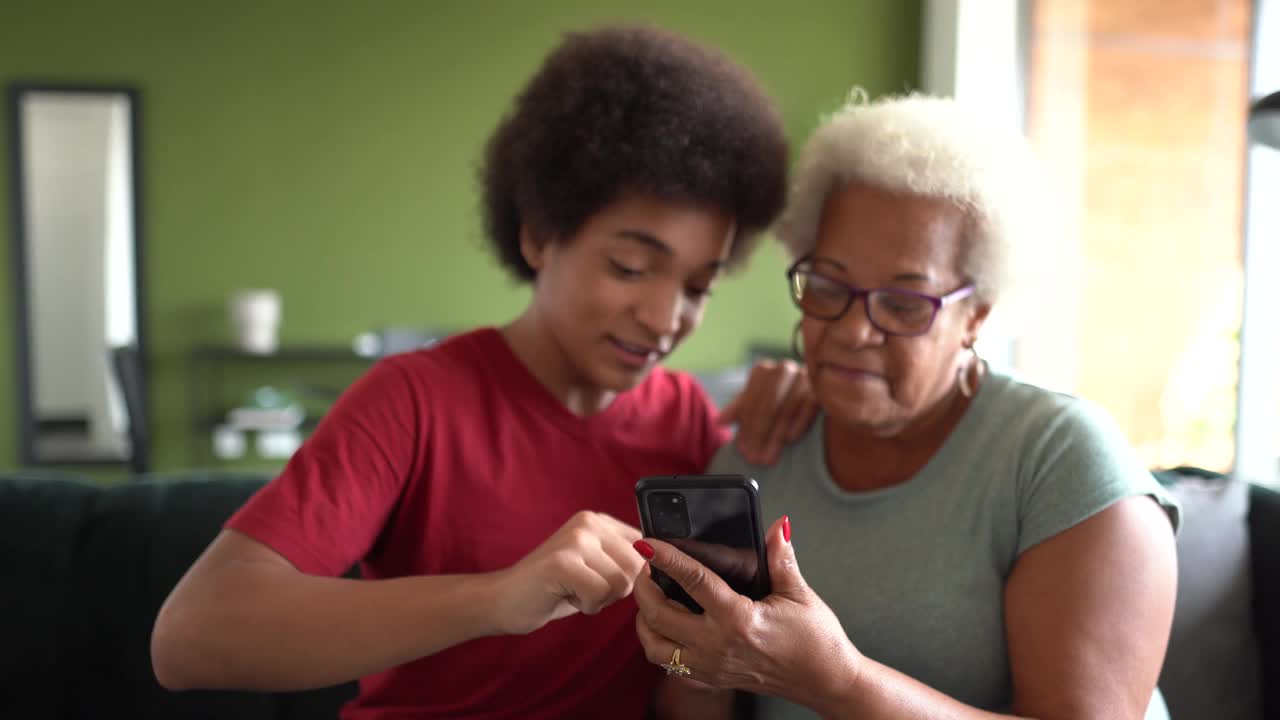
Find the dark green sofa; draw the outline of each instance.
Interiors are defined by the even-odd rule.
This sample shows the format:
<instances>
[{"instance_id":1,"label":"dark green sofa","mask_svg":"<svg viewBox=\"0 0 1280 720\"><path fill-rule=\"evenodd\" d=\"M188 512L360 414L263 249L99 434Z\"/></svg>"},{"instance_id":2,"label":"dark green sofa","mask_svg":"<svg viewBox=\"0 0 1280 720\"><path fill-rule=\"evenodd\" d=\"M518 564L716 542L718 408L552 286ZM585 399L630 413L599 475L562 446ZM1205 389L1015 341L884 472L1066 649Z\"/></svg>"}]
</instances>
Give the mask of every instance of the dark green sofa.
<instances>
[{"instance_id":1,"label":"dark green sofa","mask_svg":"<svg viewBox=\"0 0 1280 720\"><path fill-rule=\"evenodd\" d=\"M356 692L355 683L303 693L194 692L174 693L160 687L153 676L148 643L158 609L178 579L215 535L223 521L265 482L262 478L238 476L154 478L105 487L81 479L35 474L0 476L0 557L5 565L0 633L4 716L16 718L95 718L100 717L251 720L336 717L339 706Z\"/></svg>"},{"instance_id":2,"label":"dark green sofa","mask_svg":"<svg viewBox=\"0 0 1280 720\"><path fill-rule=\"evenodd\" d=\"M1262 683L1266 718L1280 718L1280 493L1254 487L1249 518L1251 540L1253 551L1251 560L1254 585L1252 612L1261 652Z\"/></svg>"},{"instance_id":3,"label":"dark green sofa","mask_svg":"<svg viewBox=\"0 0 1280 720\"><path fill-rule=\"evenodd\" d=\"M0 475L0 559L5 569L0 594L0 655L4 718L194 718L250 720L273 718L334 718L343 702L355 694L355 683L302 693L168 692L156 684L150 664L149 639L156 612L175 583L217 532L222 522L264 482L264 478L228 475L153 477L105 487L69 476ZM1265 714L1229 714L1219 698L1194 696L1230 692L1232 678L1210 652L1213 642L1225 643L1229 634L1212 630L1206 639L1190 636L1176 625L1163 683L1175 720L1258 716L1280 718L1280 495L1251 485L1246 531L1238 527L1244 512L1215 517L1207 504L1186 524L1178 545L1184 581L1178 602L1201 569L1230 562L1212 553L1189 553L1183 545L1194 537L1229 536L1231 528L1248 535L1252 556L1239 562L1253 574L1244 598L1211 597L1203 612L1222 616L1238 632L1218 656L1258 653L1259 683L1247 683L1259 697L1249 698L1252 709L1262 703ZM1195 704L1216 709L1211 715L1178 710ZM1163 473L1161 480L1175 483L1187 473ZM1187 685L1201 686L1188 698Z\"/></svg>"}]
</instances>

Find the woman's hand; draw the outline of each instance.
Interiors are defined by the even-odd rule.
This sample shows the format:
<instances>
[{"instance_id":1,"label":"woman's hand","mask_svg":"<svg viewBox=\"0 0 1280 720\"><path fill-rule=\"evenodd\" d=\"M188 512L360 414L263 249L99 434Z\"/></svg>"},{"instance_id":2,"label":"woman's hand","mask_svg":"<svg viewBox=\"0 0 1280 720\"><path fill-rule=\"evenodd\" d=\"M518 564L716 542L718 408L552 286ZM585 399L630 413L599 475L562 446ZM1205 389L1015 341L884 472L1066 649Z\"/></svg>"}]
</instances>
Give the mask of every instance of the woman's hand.
<instances>
[{"instance_id":1,"label":"woman's hand","mask_svg":"<svg viewBox=\"0 0 1280 720\"><path fill-rule=\"evenodd\" d=\"M642 536L639 530L606 514L584 511L576 514L548 539L514 565L496 574L496 631L500 634L525 634L538 629L550 622L579 612L590 615L631 594L636 578L645 565L631 545Z\"/></svg>"},{"instance_id":2,"label":"woman's hand","mask_svg":"<svg viewBox=\"0 0 1280 720\"><path fill-rule=\"evenodd\" d=\"M656 664L668 663L678 647L681 652L680 662L690 668L692 678L708 685L777 695L810 707L821 708L852 688L861 659L833 612L806 584L796 564L788 520L784 516L770 528L767 539L772 594L758 603L738 594L708 568L667 543L647 538L635 547L643 554L652 549L650 564L676 580L704 609L704 614L694 614L667 598L649 577L638 579L635 592L639 610L636 627L648 659Z\"/></svg>"},{"instance_id":3,"label":"woman's hand","mask_svg":"<svg viewBox=\"0 0 1280 720\"><path fill-rule=\"evenodd\" d=\"M744 459L755 465L771 465L777 462L784 446L802 437L814 422L818 409L805 368L791 360L766 359L755 362L743 391L722 410L720 417L721 424L739 424L735 442Z\"/></svg>"}]
</instances>

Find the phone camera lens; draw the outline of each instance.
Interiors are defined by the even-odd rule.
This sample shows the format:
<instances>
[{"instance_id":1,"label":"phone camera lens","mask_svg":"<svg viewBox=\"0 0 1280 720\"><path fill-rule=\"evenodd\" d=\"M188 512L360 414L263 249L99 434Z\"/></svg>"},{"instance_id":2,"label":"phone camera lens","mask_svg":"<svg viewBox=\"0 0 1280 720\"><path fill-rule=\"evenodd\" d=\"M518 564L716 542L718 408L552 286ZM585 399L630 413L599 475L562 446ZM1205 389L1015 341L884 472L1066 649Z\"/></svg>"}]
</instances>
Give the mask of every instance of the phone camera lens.
<instances>
[{"instance_id":1,"label":"phone camera lens","mask_svg":"<svg viewBox=\"0 0 1280 720\"><path fill-rule=\"evenodd\" d=\"M655 493L649 497L649 509L654 531L657 536L663 538L682 538L689 537L691 533L689 516L684 499L679 493L672 492Z\"/></svg>"}]
</instances>

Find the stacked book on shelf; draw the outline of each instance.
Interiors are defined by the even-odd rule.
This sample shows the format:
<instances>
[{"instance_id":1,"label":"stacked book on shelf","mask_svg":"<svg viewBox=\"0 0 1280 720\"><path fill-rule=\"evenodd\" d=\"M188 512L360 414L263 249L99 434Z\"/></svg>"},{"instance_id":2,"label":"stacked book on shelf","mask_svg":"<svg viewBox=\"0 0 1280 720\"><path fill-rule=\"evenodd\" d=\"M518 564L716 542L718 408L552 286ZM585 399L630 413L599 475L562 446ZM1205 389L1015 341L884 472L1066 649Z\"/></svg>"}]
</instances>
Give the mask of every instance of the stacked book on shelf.
<instances>
[{"instance_id":1,"label":"stacked book on shelf","mask_svg":"<svg viewBox=\"0 0 1280 720\"><path fill-rule=\"evenodd\" d=\"M288 459L302 443L301 427L306 415L304 408L285 393L267 385L253 390L245 404L228 410L224 422L215 427L213 433L213 449L216 457L226 460L243 458L247 453L251 437L255 453L258 457L269 459Z\"/></svg>"}]
</instances>

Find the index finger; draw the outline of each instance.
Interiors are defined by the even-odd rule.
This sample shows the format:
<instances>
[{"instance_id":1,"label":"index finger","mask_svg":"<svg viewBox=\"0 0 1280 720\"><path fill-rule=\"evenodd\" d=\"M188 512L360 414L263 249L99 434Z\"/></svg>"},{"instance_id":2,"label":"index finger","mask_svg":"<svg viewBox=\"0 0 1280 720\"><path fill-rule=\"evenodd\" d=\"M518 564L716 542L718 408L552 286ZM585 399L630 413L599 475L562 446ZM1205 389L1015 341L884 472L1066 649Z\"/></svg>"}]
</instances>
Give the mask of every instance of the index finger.
<instances>
[{"instance_id":1,"label":"index finger","mask_svg":"<svg viewBox=\"0 0 1280 720\"><path fill-rule=\"evenodd\" d=\"M653 549L653 556L648 560L651 566L663 572L684 589L686 593L702 607L707 614L716 615L728 610L745 598L732 590L725 581L705 566L670 544L654 538L646 538L645 542Z\"/></svg>"}]
</instances>

